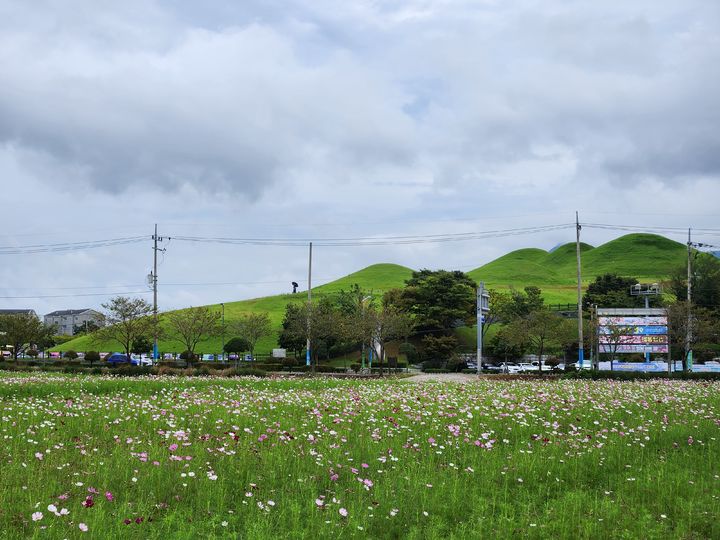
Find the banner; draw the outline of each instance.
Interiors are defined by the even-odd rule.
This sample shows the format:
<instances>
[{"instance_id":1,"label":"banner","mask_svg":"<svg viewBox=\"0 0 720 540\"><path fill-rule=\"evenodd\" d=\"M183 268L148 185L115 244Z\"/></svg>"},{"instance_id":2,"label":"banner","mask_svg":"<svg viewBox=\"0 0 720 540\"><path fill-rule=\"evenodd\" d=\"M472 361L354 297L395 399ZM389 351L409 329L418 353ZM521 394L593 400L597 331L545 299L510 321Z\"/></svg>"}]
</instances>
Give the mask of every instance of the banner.
<instances>
[{"instance_id":1,"label":"banner","mask_svg":"<svg viewBox=\"0 0 720 540\"><path fill-rule=\"evenodd\" d=\"M637 335L665 335L669 332L667 326L656 325L650 326L631 326L617 325L623 327L625 333ZM611 334L611 326L602 326L598 328L600 334Z\"/></svg>"},{"instance_id":2,"label":"banner","mask_svg":"<svg viewBox=\"0 0 720 540\"><path fill-rule=\"evenodd\" d=\"M651 326L656 325L667 326L667 316L602 316L598 317L599 326Z\"/></svg>"},{"instance_id":3,"label":"banner","mask_svg":"<svg viewBox=\"0 0 720 540\"><path fill-rule=\"evenodd\" d=\"M600 343L600 353L616 354L639 353L668 353L668 344L628 344L612 345Z\"/></svg>"},{"instance_id":4,"label":"banner","mask_svg":"<svg viewBox=\"0 0 720 540\"><path fill-rule=\"evenodd\" d=\"M623 335L614 337L610 335L602 334L599 337L599 343L608 345L621 344L667 344L668 340L666 335Z\"/></svg>"}]
</instances>

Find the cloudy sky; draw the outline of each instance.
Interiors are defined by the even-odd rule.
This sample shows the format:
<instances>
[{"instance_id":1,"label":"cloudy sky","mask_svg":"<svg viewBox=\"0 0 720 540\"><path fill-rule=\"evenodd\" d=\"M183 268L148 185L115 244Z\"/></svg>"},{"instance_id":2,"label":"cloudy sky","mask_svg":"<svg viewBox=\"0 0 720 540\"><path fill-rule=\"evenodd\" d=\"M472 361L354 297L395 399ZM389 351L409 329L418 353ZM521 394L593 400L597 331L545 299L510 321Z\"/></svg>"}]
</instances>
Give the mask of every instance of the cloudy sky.
<instances>
[{"instance_id":1,"label":"cloudy sky","mask_svg":"<svg viewBox=\"0 0 720 540\"><path fill-rule=\"evenodd\" d=\"M54 309L96 307L112 293L146 291L145 278L152 265L151 235L154 222L165 236L301 239L354 238L462 233L571 223L577 209L583 222L648 227L719 227L720 163L720 4L715 0L556 1L546 0L270 1L53 0L28 2L0 0L0 248L146 236L143 242L85 250L0 255L0 307L32 307L42 314ZM291 279L305 284L306 247L209 244L170 240L160 258L161 310L287 292ZM573 228L533 234L454 243L316 247L313 274L319 284L377 262L394 262L413 267L472 269L510 250L529 246L546 248L575 239ZM585 227L583 240L597 245L623 232ZM720 237L698 236L699 241L720 243Z\"/></svg>"}]
</instances>

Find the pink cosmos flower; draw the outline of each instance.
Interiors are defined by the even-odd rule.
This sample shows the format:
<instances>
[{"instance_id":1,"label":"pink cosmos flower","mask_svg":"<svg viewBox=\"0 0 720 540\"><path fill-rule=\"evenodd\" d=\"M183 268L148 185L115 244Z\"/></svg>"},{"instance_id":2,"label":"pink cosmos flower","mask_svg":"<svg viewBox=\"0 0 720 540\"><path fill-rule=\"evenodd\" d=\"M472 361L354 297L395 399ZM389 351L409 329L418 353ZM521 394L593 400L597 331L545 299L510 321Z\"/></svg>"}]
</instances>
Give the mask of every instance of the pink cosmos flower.
<instances>
[{"instance_id":1,"label":"pink cosmos flower","mask_svg":"<svg viewBox=\"0 0 720 540\"><path fill-rule=\"evenodd\" d=\"M87 532L88 530L88 526L84 523L80 523L78 526L81 531L83 532Z\"/></svg>"},{"instance_id":2,"label":"pink cosmos flower","mask_svg":"<svg viewBox=\"0 0 720 540\"><path fill-rule=\"evenodd\" d=\"M36 452L35 454L35 458L39 460L43 460L44 454L40 452Z\"/></svg>"},{"instance_id":3,"label":"pink cosmos flower","mask_svg":"<svg viewBox=\"0 0 720 540\"><path fill-rule=\"evenodd\" d=\"M38 511L39 512L34 512L31 517L33 521L38 521L42 519L43 517L43 513Z\"/></svg>"},{"instance_id":4,"label":"pink cosmos flower","mask_svg":"<svg viewBox=\"0 0 720 540\"><path fill-rule=\"evenodd\" d=\"M105 497L108 501L112 502L114 499L114 497L112 493L108 491L106 492L105 493Z\"/></svg>"},{"instance_id":5,"label":"pink cosmos flower","mask_svg":"<svg viewBox=\"0 0 720 540\"><path fill-rule=\"evenodd\" d=\"M342 517L346 517L348 516L348 512L344 507L339 509L339 513Z\"/></svg>"},{"instance_id":6,"label":"pink cosmos flower","mask_svg":"<svg viewBox=\"0 0 720 540\"><path fill-rule=\"evenodd\" d=\"M94 502L92 497L90 496L89 496L82 502L82 506L88 508L90 508L94 506Z\"/></svg>"},{"instance_id":7,"label":"pink cosmos flower","mask_svg":"<svg viewBox=\"0 0 720 540\"><path fill-rule=\"evenodd\" d=\"M178 447L178 444L174 443L169 446L169 451L172 452L176 451Z\"/></svg>"},{"instance_id":8,"label":"pink cosmos flower","mask_svg":"<svg viewBox=\"0 0 720 540\"><path fill-rule=\"evenodd\" d=\"M321 499L317 498L315 501L316 506L319 507L323 507L324 505L324 501Z\"/></svg>"}]
</instances>

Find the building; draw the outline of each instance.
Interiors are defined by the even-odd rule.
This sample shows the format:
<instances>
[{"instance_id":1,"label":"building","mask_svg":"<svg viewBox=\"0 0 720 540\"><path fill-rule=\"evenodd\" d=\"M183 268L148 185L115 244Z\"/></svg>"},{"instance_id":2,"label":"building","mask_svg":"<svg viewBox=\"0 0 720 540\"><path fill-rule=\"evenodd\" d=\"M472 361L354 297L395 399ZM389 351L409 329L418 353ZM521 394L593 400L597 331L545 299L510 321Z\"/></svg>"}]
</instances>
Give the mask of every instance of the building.
<instances>
[{"instance_id":1,"label":"building","mask_svg":"<svg viewBox=\"0 0 720 540\"><path fill-rule=\"evenodd\" d=\"M74 328L89 323L97 325L101 324L102 318L102 314L92 309L86 308L85 309L65 310L60 310L49 313L44 316L44 323L46 326L57 325L57 334L74 335Z\"/></svg>"},{"instance_id":2,"label":"building","mask_svg":"<svg viewBox=\"0 0 720 540\"><path fill-rule=\"evenodd\" d=\"M0 309L0 316L5 315L29 315L37 318L37 313L31 309Z\"/></svg>"}]
</instances>

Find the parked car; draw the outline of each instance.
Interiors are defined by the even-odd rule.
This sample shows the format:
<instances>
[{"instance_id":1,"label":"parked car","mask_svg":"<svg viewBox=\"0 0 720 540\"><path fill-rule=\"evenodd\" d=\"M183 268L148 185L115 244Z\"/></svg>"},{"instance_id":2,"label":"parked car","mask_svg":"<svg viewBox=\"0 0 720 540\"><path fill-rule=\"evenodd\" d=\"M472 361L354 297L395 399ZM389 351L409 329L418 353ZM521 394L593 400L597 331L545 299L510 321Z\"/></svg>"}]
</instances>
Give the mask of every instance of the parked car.
<instances>
[{"instance_id":1,"label":"parked car","mask_svg":"<svg viewBox=\"0 0 720 540\"><path fill-rule=\"evenodd\" d=\"M112 364L131 363L133 360L126 355L122 353L113 353L105 357L105 361Z\"/></svg>"},{"instance_id":2,"label":"parked car","mask_svg":"<svg viewBox=\"0 0 720 540\"><path fill-rule=\"evenodd\" d=\"M552 367L544 363L544 362L540 365L538 361L533 361L529 363L520 363L519 366L522 372L526 372L530 373L538 371L539 364L541 371L551 371Z\"/></svg>"}]
</instances>

